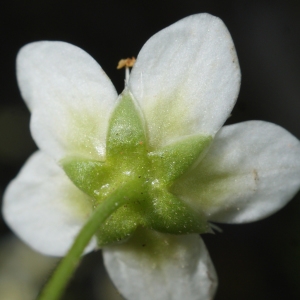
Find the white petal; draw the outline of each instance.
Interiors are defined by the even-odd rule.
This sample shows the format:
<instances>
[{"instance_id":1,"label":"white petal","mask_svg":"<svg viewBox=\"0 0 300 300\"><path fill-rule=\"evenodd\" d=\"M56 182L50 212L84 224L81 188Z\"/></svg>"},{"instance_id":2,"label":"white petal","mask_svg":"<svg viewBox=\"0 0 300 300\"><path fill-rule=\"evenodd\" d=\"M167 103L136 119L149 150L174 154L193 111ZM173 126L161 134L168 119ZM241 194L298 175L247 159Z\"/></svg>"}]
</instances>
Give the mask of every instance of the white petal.
<instances>
[{"instance_id":1,"label":"white petal","mask_svg":"<svg viewBox=\"0 0 300 300\"><path fill-rule=\"evenodd\" d=\"M217 276L211 261L207 250L201 238L196 235L178 236L160 234L160 240L155 248L147 249L148 245L146 240L130 241L120 245L104 248L103 252L105 264L109 274L116 286L126 299L131 300L180 300L184 299L193 300L204 300L212 299L217 286Z\"/></svg>"},{"instance_id":2,"label":"white petal","mask_svg":"<svg viewBox=\"0 0 300 300\"><path fill-rule=\"evenodd\" d=\"M103 157L105 153L105 140L109 117L117 98L117 94L110 80L95 60L78 47L62 42L52 42L44 41L29 44L23 47L20 51L17 58L17 76L22 95L32 113L31 128L33 137L40 148L57 159L63 158L66 153L96 158Z\"/></svg>"},{"instance_id":3,"label":"white petal","mask_svg":"<svg viewBox=\"0 0 300 300\"><path fill-rule=\"evenodd\" d=\"M47 255L62 256L67 252L77 234L84 224L91 212L92 208L87 196L80 191L67 177L59 166L55 164L53 160L40 152L37 152L31 156L18 175L9 185L4 195L3 214L7 223L14 232L24 241L36 250ZM86 251L90 251L96 247L96 241L92 240Z\"/></svg>"},{"instance_id":4,"label":"white petal","mask_svg":"<svg viewBox=\"0 0 300 300\"><path fill-rule=\"evenodd\" d=\"M297 139L284 129L274 124L261 121L251 121L228 126L221 129L208 153L201 163L174 186L174 192L197 209L204 211L211 221L233 223L250 222L264 218L279 210L293 197L300 187L300 144Z\"/></svg>"},{"instance_id":5,"label":"white petal","mask_svg":"<svg viewBox=\"0 0 300 300\"><path fill-rule=\"evenodd\" d=\"M233 107L238 94L240 83L240 70L233 42L227 29L219 18L206 14L198 14L187 17L159 32L149 39L140 52L129 79L129 86L134 96L139 103L144 113L149 131L151 146L158 147L167 144L183 136L193 134L214 135L224 123Z\"/></svg>"}]
</instances>

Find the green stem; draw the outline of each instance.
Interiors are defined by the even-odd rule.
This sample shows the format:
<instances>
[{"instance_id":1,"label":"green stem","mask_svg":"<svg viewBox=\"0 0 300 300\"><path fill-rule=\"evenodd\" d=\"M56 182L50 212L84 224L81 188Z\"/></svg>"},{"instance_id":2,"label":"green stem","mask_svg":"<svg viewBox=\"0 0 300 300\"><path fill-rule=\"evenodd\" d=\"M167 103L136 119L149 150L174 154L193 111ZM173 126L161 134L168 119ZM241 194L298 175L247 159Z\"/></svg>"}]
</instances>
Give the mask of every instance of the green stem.
<instances>
[{"instance_id":1,"label":"green stem","mask_svg":"<svg viewBox=\"0 0 300 300\"><path fill-rule=\"evenodd\" d=\"M107 198L102 202L99 205L93 213L90 218L81 230L75 240L67 255L63 258L40 294L38 300L58 300L62 295L66 286L75 270L80 260L82 254L84 250L93 236L97 231L103 222L115 211L121 206L135 200L135 195L139 194L137 190L138 185L137 182L131 181L133 182L126 183L116 190Z\"/></svg>"}]
</instances>

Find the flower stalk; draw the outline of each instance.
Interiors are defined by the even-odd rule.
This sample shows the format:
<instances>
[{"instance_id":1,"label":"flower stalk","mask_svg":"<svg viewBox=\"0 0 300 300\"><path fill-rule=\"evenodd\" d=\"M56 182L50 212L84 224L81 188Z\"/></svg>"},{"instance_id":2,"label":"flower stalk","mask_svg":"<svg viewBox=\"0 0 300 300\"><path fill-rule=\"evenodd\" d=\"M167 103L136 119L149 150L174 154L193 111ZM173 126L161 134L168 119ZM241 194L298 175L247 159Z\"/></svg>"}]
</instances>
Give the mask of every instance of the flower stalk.
<instances>
[{"instance_id":1,"label":"flower stalk","mask_svg":"<svg viewBox=\"0 0 300 300\"><path fill-rule=\"evenodd\" d=\"M61 260L59 264L37 299L40 300L55 300L60 299L65 289L65 288L77 267L84 250L101 225L107 220L108 217L120 207L135 200L135 196L137 193L136 187L138 186L134 180L123 184L101 203L97 207L77 236L72 246L65 257Z\"/></svg>"}]
</instances>

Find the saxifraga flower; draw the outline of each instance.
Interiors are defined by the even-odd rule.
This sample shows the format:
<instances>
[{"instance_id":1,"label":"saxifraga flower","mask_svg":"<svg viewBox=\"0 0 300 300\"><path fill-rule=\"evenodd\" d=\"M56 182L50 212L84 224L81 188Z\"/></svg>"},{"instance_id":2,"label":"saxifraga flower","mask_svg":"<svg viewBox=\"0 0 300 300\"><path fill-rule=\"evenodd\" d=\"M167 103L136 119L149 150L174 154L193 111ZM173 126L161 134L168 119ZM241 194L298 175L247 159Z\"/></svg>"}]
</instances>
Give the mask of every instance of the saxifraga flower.
<instances>
[{"instance_id":1,"label":"saxifraga flower","mask_svg":"<svg viewBox=\"0 0 300 300\"><path fill-rule=\"evenodd\" d=\"M261 121L250 121L222 127L234 106L240 86L240 70L234 46L229 33L220 19L207 14L196 14L179 21L150 38L140 52L122 94L118 97L114 87L99 65L84 51L67 43L45 41L28 44L19 51L17 62L17 75L21 93L32 114L30 127L33 137L40 150L32 155L5 192L3 210L5 220L17 235L36 250L48 255L63 256L71 245L76 235L96 206L123 184L131 182L134 201L117 209L99 230L84 252L103 247L105 265L112 279L122 294L129 300L154 299L212 299L217 285L217 277L205 246L199 234L212 231L209 222L242 223L255 221L266 217L283 207L300 188L300 145L297 139L279 126Z\"/></svg>"}]
</instances>

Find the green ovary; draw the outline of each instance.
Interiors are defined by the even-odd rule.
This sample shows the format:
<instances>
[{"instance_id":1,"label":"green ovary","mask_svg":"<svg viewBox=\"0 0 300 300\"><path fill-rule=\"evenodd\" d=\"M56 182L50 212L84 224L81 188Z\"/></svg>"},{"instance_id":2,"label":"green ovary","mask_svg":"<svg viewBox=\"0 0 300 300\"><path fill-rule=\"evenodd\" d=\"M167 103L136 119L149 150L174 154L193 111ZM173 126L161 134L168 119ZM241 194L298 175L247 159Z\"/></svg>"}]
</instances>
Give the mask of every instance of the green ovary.
<instances>
[{"instance_id":1,"label":"green ovary","mask_svg":"<svg viewBox=\"0 0 300 300\"><path fill-rule=\"evenodd\" d=\"M136 108L131 95L126 89L122 94L110 120L106 143L106 158L105 162L77 157L68 157L61 161L64 170L75 185L89 196L94 208L103 201L117 189L122 188L125 183L133 182L131 194L135 195L131 202L117 209L99 229L97 234L99 245L102 246L128 239L139 226L160 232L174 234L203 233L209 230L205 217L192 209L189 205L170 192L173 182L185 173L210 144L212 138L208 136L193 136L185 138L178 142L156 150L149 149L148 139L141 117Z\"/></svg>"}]
</instances>

